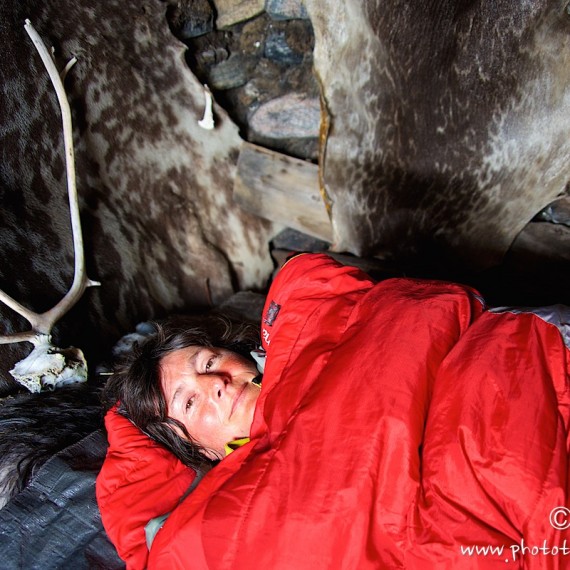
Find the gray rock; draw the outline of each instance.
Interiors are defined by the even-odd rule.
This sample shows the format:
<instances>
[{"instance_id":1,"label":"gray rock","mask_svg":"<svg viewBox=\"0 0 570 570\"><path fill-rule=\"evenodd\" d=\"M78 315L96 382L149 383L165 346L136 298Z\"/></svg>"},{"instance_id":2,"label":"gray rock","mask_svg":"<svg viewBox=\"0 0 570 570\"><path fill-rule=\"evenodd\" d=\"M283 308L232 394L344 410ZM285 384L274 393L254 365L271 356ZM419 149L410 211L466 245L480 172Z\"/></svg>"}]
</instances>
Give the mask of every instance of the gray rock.
<instances>
[{"instance_id":1,"label":"gray rock","mask_svg":"<svg viewBox=\"0 0 570 570\"><path fill-rule=\"evenodd\" d=\"M265 7L265 0L214 0L217 13L217 18L216 22L218 29L224 29L239 23L250 19L258 15L264 11Z\"/></svg>"},{"instance_id":2,"label":"gray rock","mask_svg":"<svg viewBox=\"0 0 570 570\"><path fill-rule=\"evenodd\" d=\"M205 68L212 67L228 59L229 59L229 54L227 49L221 46L209 46L208 49L205 49L196 54L196 61L201 68Z\"/></svg>"},{"instance_id":3,"label":"gray rock","mask_svg":"<svg viewBox=\"0 0 570 570\"><path fill-rule=\"evenodd\" d=\"M245 56L237 55L232 55L226 60L212 67L209 74L209 83L211 88L218 90L226 90L242 86L246 84L252 71L256 64L256 60Z\"/></svg>"},{"instance_id":4,"label":"gray rock","mask_svg":"<svg viewBox=\"0 0 570 570\"><path fill-rule=\"evenodd\" d=\"M313 252L319 252L326 251L330 248L330 243L291 228L285 228L273 238L272 243L273 248L286 251Z\"/></svg>"},{"instance_id":5,"label":"gray rock","mask_svg":"<svg viewBox=\"0 0 570 570\"><path fill-rule=\"evenodd\" d=\"M261 136L274 139L293 138L314 138L318 137L320 125L320 103L318 98L308 98L301 94L292 93L272 100L260 106L250 117L250 128L257 134Z\"/></svg>"},{"instance_id":6,"label":"gray rock","mask_svg":"<svg viewBox=\"0 0 570 570\"><path fill-rule=\"evenodd\" d=\"M262 312L265 301L265 296L261 294L248 291L241 291L232 296L219 307L226 314L233 317L257 323L261 321Z\"/></svg>"},{"instance_id":7,"label":"gray rock","mask_svg":"<svg viewBox=\"0 0 570 570\"><path fill-rule=\"evenodd\" d=\"M289 37L285 30L279 29L270 31L266 40L265 49L265 56L269 59L284 65L300 65L303 61L304 55L304 51L297 49L294 43L289 41Z\"/></svg>"},{"instance_id":8,"label":"gray rock","mask_svg":"<svg viewBox=\"0 0 570 570\"><path fill-rule=\"evenodd\" d=\"M302 0L267 0L266 3L265 9L267 13L272 19L277 20L302 19L308 20L309 18L307 11Z\"/></svg>"}]
</instances>

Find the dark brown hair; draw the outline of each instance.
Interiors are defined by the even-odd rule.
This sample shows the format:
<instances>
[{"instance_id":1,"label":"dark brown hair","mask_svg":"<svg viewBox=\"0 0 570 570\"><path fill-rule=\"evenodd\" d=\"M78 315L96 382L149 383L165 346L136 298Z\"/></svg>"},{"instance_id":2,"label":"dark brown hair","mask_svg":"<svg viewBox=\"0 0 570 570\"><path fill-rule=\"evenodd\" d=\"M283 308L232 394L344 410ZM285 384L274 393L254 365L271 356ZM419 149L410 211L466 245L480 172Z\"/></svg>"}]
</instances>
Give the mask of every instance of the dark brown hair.
<instances>
[{"instance_id":1,"label":"dark brown hair","mask_svg":"<svg viewBox=\"0 0 570 570\"><path fill-rule=\"evenodd\" d=\"M191 346L204 346L228 349L251 359L250 351L258 347L259 341L258 327L249 323L237 322L219 314L210 314L197 317L179 317L165 321L153 323L155 332L140 344L135 344L127 358L117 365L104 390L104 400L108 408L119 402L119 412L130 420L147 435L177 456L184 464L197 470L204 470L214 463L204 455L204 450L200 444L192 439L183 424L167 415L167 407L160 383L160 362L168 353ZM175 428L179 428L186 438L180 436Z\"/></svg>"}]
</instances>

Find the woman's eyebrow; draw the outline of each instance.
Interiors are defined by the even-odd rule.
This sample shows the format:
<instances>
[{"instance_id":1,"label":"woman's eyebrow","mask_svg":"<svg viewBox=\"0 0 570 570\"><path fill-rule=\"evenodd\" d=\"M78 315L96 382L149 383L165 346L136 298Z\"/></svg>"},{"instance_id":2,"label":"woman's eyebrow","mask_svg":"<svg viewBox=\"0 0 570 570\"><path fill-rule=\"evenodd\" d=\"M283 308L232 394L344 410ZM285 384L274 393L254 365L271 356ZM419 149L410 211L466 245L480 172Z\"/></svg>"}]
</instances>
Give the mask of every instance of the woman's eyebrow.
<instances>
[{"instance_id":1,"label":"woman's eyebrow","mask_svg":"<svg viewBox=\"0 0 570 570\"><path fill-rule=\"evenodd\" d=\"M182 392L183 386L182 384L179 384L175 392L172 397L170 404L171 408L174 408L174 405Z\"/></svg>"},{"instance_id":2,"label":"woman's eyebrow","mask_svg":"<svg viewBox=\"0 0 570 570\"><path fill-rule=\"evenodd\" d=\"M199 356L203 351L207 347L201 347L190 356L187 361L187 365L190 370L195 369L196 362ZM171 404L172 408L179 398L184 389L184 381L180 380L178 385L171 399L170 406Z\"/></svg>"},{"instance_id":3,"label":"woman's eyebrow","mask_svg":"<svg viewBox=\"0 0 570 570\"><path fill-rule=\"evenodd\" d=\"M199 349L195 351L193 355L189 358L188 359L188 366L191 370L196 368L196 362L198 358L207 347L200 347Z\"/></svg>"}]
</instances>

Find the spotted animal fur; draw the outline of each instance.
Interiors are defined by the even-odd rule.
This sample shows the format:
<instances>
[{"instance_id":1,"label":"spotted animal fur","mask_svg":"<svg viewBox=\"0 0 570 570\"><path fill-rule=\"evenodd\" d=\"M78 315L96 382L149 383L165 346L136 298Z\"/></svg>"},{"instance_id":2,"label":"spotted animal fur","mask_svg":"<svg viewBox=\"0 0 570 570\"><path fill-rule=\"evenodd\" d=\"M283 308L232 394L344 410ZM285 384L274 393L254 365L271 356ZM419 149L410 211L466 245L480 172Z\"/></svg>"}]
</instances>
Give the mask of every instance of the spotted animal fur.
<instances>
[{"instance_id":1,"label":"spotted animal fur","mask_svg":"<svg viewBox=\"0 0 570 570\"><path fill-rule=\"evenodd\" d=\"M355 253L397 257L443 253L481 267L497 263L520 231L534 215L563 192L570 176L570 9L567 0L471 0L434 2L305 0L316 35L315 63L331 125L321 163L324 187L331 209L336 248Z\"/></svg>"},{"instance_id":2,"label":"spotted animal fur","mask_svg":"<svg viewBox=\"0 0 570 570\"><path fill-rule=\"evenodd\" d=\"M62 132L59 108L49 78L23 27L28 17L46 44L53 47L59 68L75 55L78 61L65 80L73 115L78 185L89 278L102 282L101 288L87 290L81 301L54 329L54 342L60 346L79 345L93 362L122 334L141 321L176 311L219 303L237 289L263 288L272 268L267 245L276 227L243 212L232 203L233 178L241 141L236 127L221 108L215 107L216 130L204 131L197 124L203 113L204 99L202 87L184 63L185 47L172 36L165 20L166 3L156 0L137 2L75 0L0 2L0 178L2 221L0 228L0 287L23 304L38 312L50 308L66 293L72 281L73 257L66 191ZM15 389L7 370L31 349L28 344L0 345L0 395ZM28 330L29 325L6 307L0 307L1 333Z\"/></svg>"}]
</instances>

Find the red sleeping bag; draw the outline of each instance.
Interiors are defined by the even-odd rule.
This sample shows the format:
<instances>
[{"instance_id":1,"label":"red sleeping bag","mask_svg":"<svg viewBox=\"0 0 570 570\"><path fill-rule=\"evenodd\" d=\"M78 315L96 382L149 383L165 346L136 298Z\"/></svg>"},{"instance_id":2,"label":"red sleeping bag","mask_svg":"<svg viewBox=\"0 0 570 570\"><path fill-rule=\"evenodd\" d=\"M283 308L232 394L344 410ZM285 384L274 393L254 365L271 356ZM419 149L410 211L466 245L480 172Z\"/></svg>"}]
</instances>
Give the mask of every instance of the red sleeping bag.
<instances>
[{"instance_id":1,"label":"red sleeping bag","mask_svg":"<svg viewBox=\"0 0 570 570\"><path fill-rule=\"evenodd\" d=\"M262 334L267 362L249 443L224 459L172 513L153 543L148 560L148 568L239 569L492 568L497 567L570 568L568 492L569 352L557 327L532 313L486 312L476 292L462 285L394 278L375 284L357 269L341 266L326 256L306 254L293 259L281 270L269 292L262 322ZM141 521L153 507L152 492L145 503L145 515L119 497L126 493L117 476L123 459L111 440L109 456L98 481L98 496L105 526L120 551L135 552L129 567L142 569L147 563ZM163 486L173 507L181 493L172 489L168 474L163 473ZM136 480L137 496L144 496L145 479L131 474L128 481ZM128 540L121 542L121 527L134 520ZM162 504L154 516L166 512ZM149 455L159 451L148 445Z\"/></svg>"}]
</instances>

